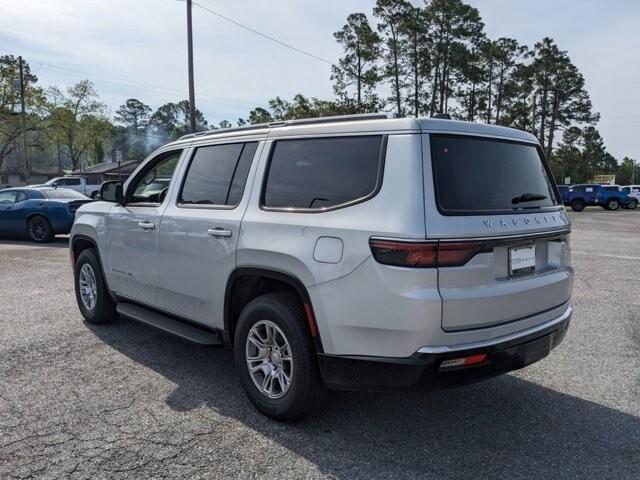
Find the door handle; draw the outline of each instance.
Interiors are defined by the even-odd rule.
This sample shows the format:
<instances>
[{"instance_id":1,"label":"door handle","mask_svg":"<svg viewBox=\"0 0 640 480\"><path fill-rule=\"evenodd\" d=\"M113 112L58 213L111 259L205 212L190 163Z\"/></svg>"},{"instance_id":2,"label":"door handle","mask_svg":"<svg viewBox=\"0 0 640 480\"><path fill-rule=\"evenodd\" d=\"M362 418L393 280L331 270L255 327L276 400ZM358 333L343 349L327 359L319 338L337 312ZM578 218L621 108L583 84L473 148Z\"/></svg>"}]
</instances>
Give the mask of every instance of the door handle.
<instances>
[{"instance_id":1,"label":"door handle","mask_svg":"<svg viewBox=\"0 0 640 480\"><path fill-rule=\"evenodd\" d=\"M145 230L151 230L155 229L155 224L150 222L140 222L139 221L138 226Z\"/></svg>"},{"instance_id":2,"label":"door handle","mask_svg":"<svg viewBox=\"0 0 640 480\"><path fill-rule=\"evenodd\" d=\"M227 230L220 228L216 228L212 229L208 229L206 233L210 236L226 237L230 237L232 236L232 232L231 230Z\"/></svg>"}]
</instances>

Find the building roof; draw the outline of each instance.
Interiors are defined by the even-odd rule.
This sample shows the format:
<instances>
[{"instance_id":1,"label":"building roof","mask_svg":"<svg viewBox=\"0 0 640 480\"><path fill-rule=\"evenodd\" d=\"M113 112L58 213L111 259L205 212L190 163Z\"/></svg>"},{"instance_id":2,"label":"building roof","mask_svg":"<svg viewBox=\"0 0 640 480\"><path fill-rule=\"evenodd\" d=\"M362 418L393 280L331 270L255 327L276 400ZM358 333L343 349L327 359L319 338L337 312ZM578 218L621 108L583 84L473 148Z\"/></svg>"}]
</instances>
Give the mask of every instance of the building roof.
<instances>
[{"instance_id":1,"label":"building roof","mask_svg":"<svg viewBox=\"0 0 640 480\"><path fill-rule=\"evenodd\" d=\"M123 171L131 171L136 168L139 162L135 160L121 162L119 166L117 162L103 163L86 167L84 172L78 171L72 172L75 174L96 174L117 173L119 169Z\"/></svg>"}]
</instances>

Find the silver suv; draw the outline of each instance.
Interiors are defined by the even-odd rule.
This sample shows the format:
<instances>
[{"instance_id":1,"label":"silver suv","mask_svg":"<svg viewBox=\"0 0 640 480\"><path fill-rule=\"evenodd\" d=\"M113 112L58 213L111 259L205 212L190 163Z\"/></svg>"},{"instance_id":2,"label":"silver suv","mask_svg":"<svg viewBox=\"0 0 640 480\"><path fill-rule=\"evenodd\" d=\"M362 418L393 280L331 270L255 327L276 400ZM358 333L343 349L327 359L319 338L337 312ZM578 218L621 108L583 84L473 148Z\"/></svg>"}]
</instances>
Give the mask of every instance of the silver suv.
<instances>
[{"instance_id":1,"label":"silver suv","mask_svg":"<svg viewBox=\"0 0 640 480\"><path fill-rule=\"evenodd\" d=\"M87 322L104 324L120 314L201 344L232 347L240 380L251 402L263 413L279 420L299 417L315 404L323 389L437 388L474 381L526 366L546 356L562 341L570 320L573 271L570 262L569 223L545 159L534 136L514 129L440 119L389 119L378 114L283 122L190 135L154 151L125 183L103 183L100 201L82 206L77 212L70 242L78 305Z\"/></svg>"}]
</instances>

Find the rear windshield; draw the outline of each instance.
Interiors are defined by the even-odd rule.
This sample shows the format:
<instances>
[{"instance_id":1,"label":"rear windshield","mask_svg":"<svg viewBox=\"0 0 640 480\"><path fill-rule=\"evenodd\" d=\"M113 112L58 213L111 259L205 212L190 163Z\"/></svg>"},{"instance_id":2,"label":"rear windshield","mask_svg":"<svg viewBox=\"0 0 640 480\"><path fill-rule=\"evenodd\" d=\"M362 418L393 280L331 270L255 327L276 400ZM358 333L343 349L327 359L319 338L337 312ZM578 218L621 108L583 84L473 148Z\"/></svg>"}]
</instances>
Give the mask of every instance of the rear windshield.
<instances>
[{"instance_id":1,"label":"rear windshield","mask_svg":"<svg viewBox=\"0 0 640 480\"><path fill-rule=\"evenodd\" d=\"M479 138L447 135L431 135L431 145L436 194L439 209L445 214L511 213L515 211L535 209L554 206L558 204L553 184L543 159L535 145Z\"/></svg>"},{"instance_id":2,"label":"rear windshield","mask_svg":"<svg viewBox=\"0 0 640 480\"><path fill-rule=\"evenodd\" d=\"M70 189L58 188L60 189L45 189L39 190L46 198L51 199L85 199L89 198L80 193Z\"/></svg>"}]
</instances>

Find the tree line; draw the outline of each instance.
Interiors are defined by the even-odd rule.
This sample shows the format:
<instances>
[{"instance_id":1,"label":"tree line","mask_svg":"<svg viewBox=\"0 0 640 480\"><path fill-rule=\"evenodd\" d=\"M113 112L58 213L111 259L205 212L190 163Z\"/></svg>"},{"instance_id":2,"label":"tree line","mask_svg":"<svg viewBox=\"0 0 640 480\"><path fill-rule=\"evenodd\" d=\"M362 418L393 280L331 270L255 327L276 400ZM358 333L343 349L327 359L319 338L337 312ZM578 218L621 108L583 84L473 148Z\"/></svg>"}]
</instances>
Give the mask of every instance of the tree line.
<instances>
[{"instance_id":1,"label":"tree line","mask_svg":"<svg viewBox=\"0 0 640 480\"><path fill-rule=\"evenodd\" d=\"M210 124L201 111L196 112L198 131L297 118L386 111L398 116L431 117L446 114L456 119L514 127L531 132L538 138L559 184L568 176L573 183L587 181L597 174L617 174L618 183L630 182L633 161L626 157L619 162L608 152L596 127L600 116L593 109L583 76L567 54L548 36L528 47L511 38L492 39L487 36L479 10L459 0L426 0L420 8L404 0L377 0L372 12L352 12L334 36L343 53L332 67L330 76L335 96L328 100L296 95L289 101L278 97L268 100L268 108L257 107L249 111L247 117ZM189 100L167 103L154 110L139 99L130 98L117 108L112 119L91 81L83 80L65 89L39 87L37 78L25 62L25 97L27 109L27 148L32 168L50 166L74 170L99 162L112 150L121 150L125 159L140 159L157 147L188 132ZM18 65L16 56L0 56L0 172L20 163L21 133L18 91L15 87Z\"/></svg>"}]
</instances>

